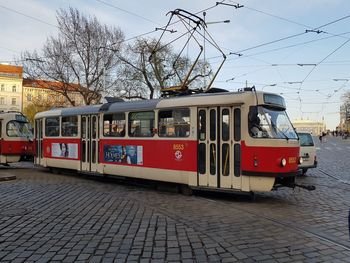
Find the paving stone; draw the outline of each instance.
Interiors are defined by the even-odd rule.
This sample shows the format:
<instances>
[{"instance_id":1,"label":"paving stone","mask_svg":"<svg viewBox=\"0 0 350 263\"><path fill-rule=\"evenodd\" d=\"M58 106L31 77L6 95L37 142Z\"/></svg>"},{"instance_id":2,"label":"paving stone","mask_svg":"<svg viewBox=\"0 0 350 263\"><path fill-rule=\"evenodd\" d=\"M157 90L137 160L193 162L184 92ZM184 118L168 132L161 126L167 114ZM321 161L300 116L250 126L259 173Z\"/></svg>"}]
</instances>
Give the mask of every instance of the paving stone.
<instances>
[{"instance_id":1,"label":"paving stone","mask_svg":"<svg viewBox=\"0 0 350 263\"><path fill-rule=\"evenodd\" d=\"M342 150L331 152L323 146L318 153L320 166L313 170L308 171L308 176L297 178L298 184L317 184L317 190L312 192L301 190L282 189L268 193L258 193L255 202L235 195L203 194L189 197L111 181L89 179L79 176L50 174L41 169L17 169L13 171L18 180L0 183L0 204L2 209L16 208L28 208L27 214L14 217L2 216L0 211L0 262L29 262L44 261L82 262L86 261L97 262L216 262L349 262L349 237L346 217L349 209L347 200L350 200L350 186L334 178L338 176L350 182L350 164L345 162L348 151ZM329 140L328 145L336 144L346 149L342 144L346 142ZM335 177L328 176L320 170L333 174Z\"/></svg>"}]
</instances>

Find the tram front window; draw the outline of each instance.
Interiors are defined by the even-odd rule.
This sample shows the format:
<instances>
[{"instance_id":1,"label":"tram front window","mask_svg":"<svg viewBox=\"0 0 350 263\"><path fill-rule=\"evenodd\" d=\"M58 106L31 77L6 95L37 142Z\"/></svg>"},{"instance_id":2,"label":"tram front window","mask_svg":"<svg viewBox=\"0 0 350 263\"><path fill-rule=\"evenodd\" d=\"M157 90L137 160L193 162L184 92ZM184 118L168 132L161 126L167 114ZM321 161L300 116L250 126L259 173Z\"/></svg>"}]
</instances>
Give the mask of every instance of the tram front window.
<instances>
[{"instance_id":1,"label":"tram front window","mask_svg":"<svg viewBox=\"0 0 350 263\"><path fill-rule=\"evenodd\" d=\"M250 110L248 119L249 123L249 132L252 137L257 138L287 139L296 139L298 138L296 133L285 111L282 109L275 108L263 106L256 107L251 107Z\"/></svg>"},{"instance_id":2,"label":"tram front window","mask_svg":"<svg viewBox=\"0 0 350 263\"><path fill-rule=\"evenodd\" d=\"M7 135L10 137L20 137L33 138L32 128L30 123L26 122L10 121L7 125Z\"/></svg>"}]
</instances>

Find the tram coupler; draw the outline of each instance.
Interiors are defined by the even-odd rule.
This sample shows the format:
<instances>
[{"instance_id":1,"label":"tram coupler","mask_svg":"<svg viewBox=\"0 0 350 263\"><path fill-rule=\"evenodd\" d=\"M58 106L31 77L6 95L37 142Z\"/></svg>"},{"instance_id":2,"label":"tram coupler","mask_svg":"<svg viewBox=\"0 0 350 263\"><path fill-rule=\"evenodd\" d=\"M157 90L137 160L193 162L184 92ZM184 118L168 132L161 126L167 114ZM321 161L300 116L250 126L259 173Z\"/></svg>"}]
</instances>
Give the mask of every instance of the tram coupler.
<instances>
[{"instance_id":1,"label":"tram coupler","mask_svg":"<svg viewBox=\"0 0 350 263\"><path fill-rule=\"evenodd\" d=\"M303 185L294 183L293 188L298 187L305 189L309 191L312 191L316 189L317 188L313 185Z\"/></svg>"}]
</instances>

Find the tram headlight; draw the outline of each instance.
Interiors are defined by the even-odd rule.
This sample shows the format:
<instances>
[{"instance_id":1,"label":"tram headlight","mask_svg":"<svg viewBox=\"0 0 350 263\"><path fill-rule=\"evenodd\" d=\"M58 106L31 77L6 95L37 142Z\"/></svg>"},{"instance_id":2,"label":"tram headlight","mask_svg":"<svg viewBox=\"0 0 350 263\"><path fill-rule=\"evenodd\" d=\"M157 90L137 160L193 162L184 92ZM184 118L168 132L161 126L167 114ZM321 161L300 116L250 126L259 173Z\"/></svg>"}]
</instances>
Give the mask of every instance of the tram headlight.
<instances>
[{"instance_id":1,"label":"tram headlight","mask_svg":"<svg viewBox=\"0 0 350 263\"><path fill-rule=\"evenodd\" d=\"M303 158L301 157L299 157L298 164L302 164L303 162Z\"/></svg>"},{"instance_id":2,"label":"tram headlight","mask_svg":"<svg viewBox=\"0 0 350 263\"><path fill-rule=\"evenodd\" d=\"M257 167L258 165L258 161L256 157L254 159L253 165L254 163L254 167Z\"/></svg>"},{"instance_id":3,"label":"tram headlight","mask_svg":"<svg viewBox=\"0 0 350 263\"><path fill-rule=\"evenodd\" d=\"M287 162L285 158L282 158L281 161L281 166L284 167L286 166Z\"/></svg>"}]
</instances>

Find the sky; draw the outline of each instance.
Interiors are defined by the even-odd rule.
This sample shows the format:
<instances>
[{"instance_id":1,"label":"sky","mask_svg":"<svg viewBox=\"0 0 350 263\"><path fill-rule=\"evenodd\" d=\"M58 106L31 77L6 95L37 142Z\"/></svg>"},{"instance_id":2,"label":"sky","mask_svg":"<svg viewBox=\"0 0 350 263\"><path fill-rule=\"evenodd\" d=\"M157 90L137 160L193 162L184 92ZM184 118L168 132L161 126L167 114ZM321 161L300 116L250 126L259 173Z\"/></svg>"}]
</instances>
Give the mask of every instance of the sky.
<instances>
[{"instance_id":1,"label":"sky","mask_svg":"<svg viewBox=\"0 0 350 263\"><path fill-rule=\"evenodd\" d=\"M0 23L1 27L0 50L0 63L14 63L17 57L24 51L40 50L48 37L57 35L56 11L60 9L76 8L87 16L95 17L103 24L120 28L125 34L126 43L131 42L138 36L159 38L162 31L154 29L165 26L169 20L168 12L179 8L195 14L202 18L204 10L208 33L206 39L210 35L220 48L222 52L210 45L201 35L197 35L198 45L193 39L185 52L189 57L196 57L199 51L198 43L206 48L201 56L206 58L214 70L218 68L222 60L223 52L227 57L212 86L235 91L246 86L255 86L257 90L263 90L283 95L286 101L288 114L292 121L300 118L318 121L325 121L327 128L333 130L339 123L339 109L342 102L342 95L350 89L350 0L295 0L291 1L269 0L244 0L240 1L224 0L211 1L207 0L150 0L146 1L136 0L123 1L113 0L57 0L53 1L37 0L0 0ZM182 35L185 30L180 23L174 23L169 28ZM181 50L183 38L174 44L174 48ZM164 39L169 41L176 37L166 32ZM230 20L230 23L222 23L223 20Z\"/></svg>"}]
</instances>

